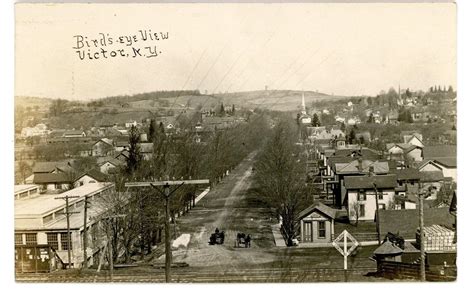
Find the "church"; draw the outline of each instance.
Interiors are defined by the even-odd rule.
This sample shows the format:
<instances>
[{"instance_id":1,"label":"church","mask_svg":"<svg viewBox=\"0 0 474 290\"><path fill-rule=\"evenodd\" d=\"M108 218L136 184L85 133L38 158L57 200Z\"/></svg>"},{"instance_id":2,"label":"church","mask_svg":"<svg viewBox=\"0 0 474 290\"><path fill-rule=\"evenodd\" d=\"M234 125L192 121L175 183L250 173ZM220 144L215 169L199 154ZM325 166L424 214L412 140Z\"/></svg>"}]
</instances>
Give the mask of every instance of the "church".
<instances>
[{"instance_id":1,"label":"church","mask_svg":"<svg viewBox=\"0 0 474 290\"><path fill-rule=\"evenodd\" d=\"M310 116L306 113L305 103L304 92L302 94L302 100L301 111L299 115L299 123L303 125L310 125L312 120Z\"/></svg>"}]
</instances>

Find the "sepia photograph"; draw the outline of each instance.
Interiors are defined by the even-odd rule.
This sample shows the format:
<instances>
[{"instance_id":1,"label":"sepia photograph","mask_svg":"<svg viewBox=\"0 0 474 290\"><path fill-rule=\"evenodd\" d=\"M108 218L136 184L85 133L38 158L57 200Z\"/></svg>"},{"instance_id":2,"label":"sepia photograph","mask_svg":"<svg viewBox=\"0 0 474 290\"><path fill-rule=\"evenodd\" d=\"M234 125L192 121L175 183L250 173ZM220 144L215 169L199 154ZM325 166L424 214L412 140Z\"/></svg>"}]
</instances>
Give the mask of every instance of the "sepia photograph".
<instances>
[{"instance_id":1,"label":"sepia photograph","mask_svg":"<svg viewBox=\"0 0 474 290\"><path fill-rule=\"evenodd\" d=\"M454 1L393 1L389 3L334 1L306 3L106 3L29 3L25 1L14 4L14 198L12 243L14 280L21 283L223 283L410 282L445 282L448 286L457 280L457 89L457 7Z\"/></svg>"}]
</instances>

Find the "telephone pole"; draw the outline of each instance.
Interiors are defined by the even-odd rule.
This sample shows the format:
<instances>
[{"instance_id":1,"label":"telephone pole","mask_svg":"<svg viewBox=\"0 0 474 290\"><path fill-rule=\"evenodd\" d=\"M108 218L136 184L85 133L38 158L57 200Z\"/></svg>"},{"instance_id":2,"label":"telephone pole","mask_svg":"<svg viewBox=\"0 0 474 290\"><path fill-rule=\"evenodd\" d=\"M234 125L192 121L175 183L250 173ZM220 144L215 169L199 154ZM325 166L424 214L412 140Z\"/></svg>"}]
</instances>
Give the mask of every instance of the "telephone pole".
<instances>
[{"instance_id":1,"label":"telephone pole","mask_svg":"<svg viewBox=\"0 0 474 290\"><path fill-rule=\"evenodd\" d=\"M61 197L57 197L54 199L61 199L65 200L66 204L66 213L65 213L67 221L67 233L68 261L68 267L70 270L71 266L71 248L70 229L70 218L69 220L70 215L75 214L80 212L70 212L69 209L69 199L72 198L79 198L79 196L75 196L67 195L69 196Z\"/></svg>"},{"instance_id":2,"label":"telephone pole","mask_svg":"<svg viewBox=\"0 0 474 290\"><path fill-rule=\"evenodd\" d=\"M420 192L418 193L419 203L419 211L420 237L420 279L422 283L426 280L425 271L425 259L424 238L424 214L423 203L424 197L420 187Z\"/></svg>"},{"instance_id":3,"label":"telephone pole","mask_svg":"<svg viewBox=\"0 0 474 290\"><path fill-rule=\"evenodd\" d=\"M87 268L87 253L88 239L87 232L88 234L87 227L87 216L88 202L89 204L88 198L90 197L86 196L85 198L84 205L84 215L83 228L84 226L83 233L83 268Z\"/></svg>"},{"instance_id":4,"label":"telephone pole","mask_svg":"<svg viewBox=\"0 0 474 290\"><path fill-rule=\"evenodd\" d=\"M172 195L177 189L183 185L188 184L209 184L209 179L204 179L202 180L178 180L180 181L172 180L167 181L139 182L135 182L125 183L125 187L148 187L150 186L158 192L164 197L165 201L165 279L166 283L171 282L171 272L172 254L171 249L170 226L170 208L169 201ZM179 186L170 192L170 185L175 185ZM160 185L164 187L164 192L159 189Z\"/></svg>"}]
</instances>

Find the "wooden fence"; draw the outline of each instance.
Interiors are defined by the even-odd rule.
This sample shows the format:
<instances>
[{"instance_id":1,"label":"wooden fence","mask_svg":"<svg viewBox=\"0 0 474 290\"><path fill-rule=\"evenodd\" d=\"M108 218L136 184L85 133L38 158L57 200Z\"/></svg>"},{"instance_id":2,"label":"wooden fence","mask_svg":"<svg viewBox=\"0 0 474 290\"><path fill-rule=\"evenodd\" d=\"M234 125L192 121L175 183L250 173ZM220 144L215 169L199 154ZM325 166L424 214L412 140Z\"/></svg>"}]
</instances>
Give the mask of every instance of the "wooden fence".
<instances>
[{"instance_id":1,"label":"wooden fence","mask_svg":"<svg viewBox=\"0 0 474 290\"><path fill-rule=\"evenodd\" d=\"M390 279L405 279L420 280L420 265L416 264L406 263L390 261L379 261L378 266L378 270L379 274L385 278ZM435 268L430 269L429 265L426 265L425 271L426 281L455 281L457 275L456 266L446 266Z\"/></svg>"}]
</instances>

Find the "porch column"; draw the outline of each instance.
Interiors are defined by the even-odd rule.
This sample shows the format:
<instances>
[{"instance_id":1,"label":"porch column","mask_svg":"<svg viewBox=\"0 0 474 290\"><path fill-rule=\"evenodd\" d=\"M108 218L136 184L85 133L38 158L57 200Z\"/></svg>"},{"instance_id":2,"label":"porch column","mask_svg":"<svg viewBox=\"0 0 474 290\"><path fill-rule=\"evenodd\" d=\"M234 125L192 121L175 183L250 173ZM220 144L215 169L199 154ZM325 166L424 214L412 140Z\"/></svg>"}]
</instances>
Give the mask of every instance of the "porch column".
<instances>
[{"instance_id":1,"label":"porch column","mask_svg":"<svg viewBox=\"0 0 474 290\"><path fill-rule=\"evenodd\" d=\"M334 230L334 219L331 219L331 241L335 240L334 239L334 233L335 235Z\"/></svg>"}]
</instances>

